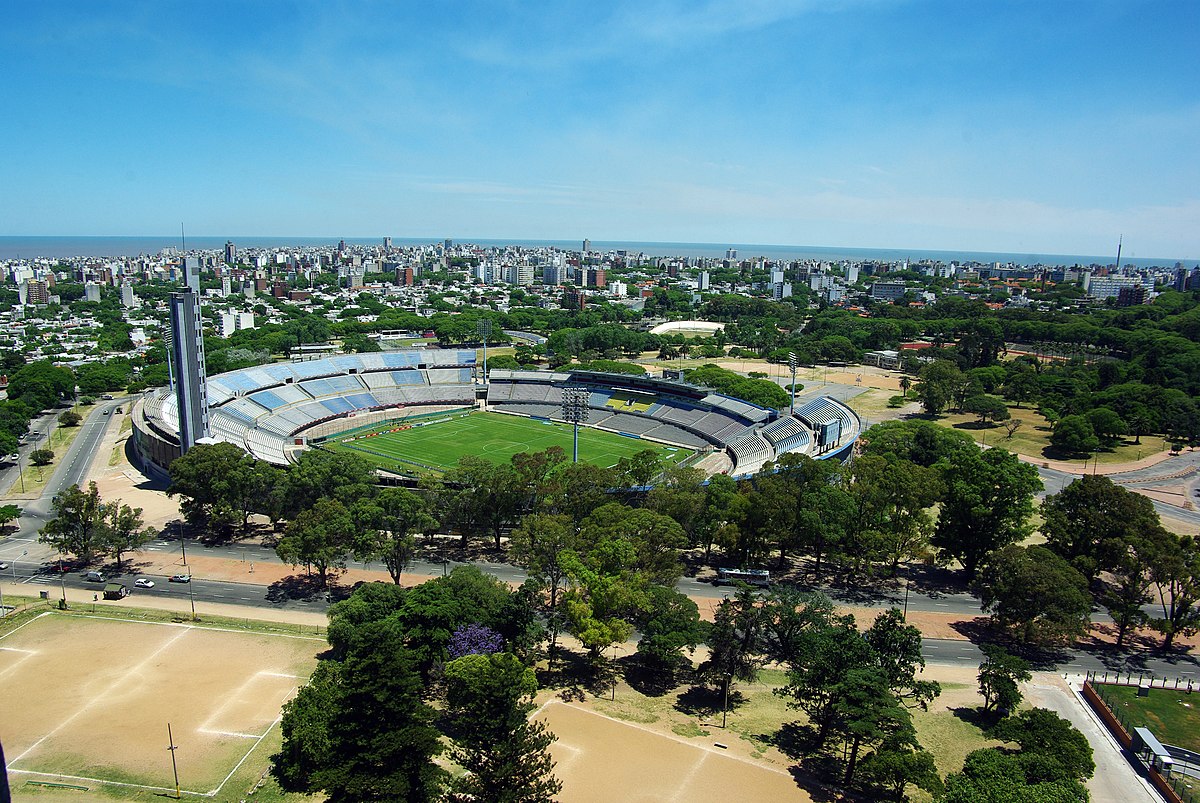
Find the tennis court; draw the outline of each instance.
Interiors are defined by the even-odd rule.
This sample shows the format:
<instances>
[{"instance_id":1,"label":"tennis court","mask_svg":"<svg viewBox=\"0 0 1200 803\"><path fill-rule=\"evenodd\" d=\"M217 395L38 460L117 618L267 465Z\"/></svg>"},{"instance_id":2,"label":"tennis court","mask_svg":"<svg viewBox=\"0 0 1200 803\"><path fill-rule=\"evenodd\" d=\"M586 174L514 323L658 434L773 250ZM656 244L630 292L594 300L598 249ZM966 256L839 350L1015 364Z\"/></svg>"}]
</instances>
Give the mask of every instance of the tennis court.
<instances>
[{"instance_id":1,"label":"tennis court","mask_svg":"<svg viewBox=\"0 0 1200 803\"><path fill-rule=\"evenodd\" d=\"M391 425L386 429L328 441L327 446L352 450L388 470L418 473L430 471L441 472L454 466L462 456L474 455L498 462L506 462L519 452L544 450L558 445L570 456L572 452L572 427L566 424L504 414L479 412L467 414L458 413L439 419L418 423L407 428ZM619 460L648 449L657 451L664 462L679 462L692 455L692 450L667 446L654 442L581 426L579 433L580 460L605 467L615 465Z\"/></svg>"}]
</instances>

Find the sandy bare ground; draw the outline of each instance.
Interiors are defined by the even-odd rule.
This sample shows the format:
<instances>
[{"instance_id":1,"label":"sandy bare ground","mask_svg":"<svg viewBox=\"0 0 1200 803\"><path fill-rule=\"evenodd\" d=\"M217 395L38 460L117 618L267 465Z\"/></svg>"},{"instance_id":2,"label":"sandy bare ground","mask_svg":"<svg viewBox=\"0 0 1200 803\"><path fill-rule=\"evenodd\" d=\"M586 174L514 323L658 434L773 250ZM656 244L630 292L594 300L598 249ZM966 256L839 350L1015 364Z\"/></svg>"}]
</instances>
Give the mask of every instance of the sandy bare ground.
<instances>
[{"instance_id":1,"label":"sandy bare ground","mask_svg":"<svg viewBox=\"0 0 1200 803\"><path fill-rule=\"evenodd\" d=\"M555 775L564 783L560 799L566 803L607 803L611 801L687 801L691 802L745 800L811 801L811 796L800 787L788 772L738 757L714 745L721 737L694 742L660 733L637 724L607 718L584 707L552 700L537 715L559 738L549 750L556 761Z\"/></svg>"},{"instance_id":2,"label":"sandy bare ground","mask_svg":"<svg viewBox=\"0 0 1200 803\"><path fill-rule=\"evenodd\" d=\"M185 789L202 794L214 791L278 720L281 706L308 678L325 643L321 639L206 629L185 625L68 617L48 612L0 640L0 698L8 701L0 728L12 779L53 779L95 787L100 781L173 790L172 772L167 751L167 722L172 725L181 782Z\"/></svg>"}]
</instances>

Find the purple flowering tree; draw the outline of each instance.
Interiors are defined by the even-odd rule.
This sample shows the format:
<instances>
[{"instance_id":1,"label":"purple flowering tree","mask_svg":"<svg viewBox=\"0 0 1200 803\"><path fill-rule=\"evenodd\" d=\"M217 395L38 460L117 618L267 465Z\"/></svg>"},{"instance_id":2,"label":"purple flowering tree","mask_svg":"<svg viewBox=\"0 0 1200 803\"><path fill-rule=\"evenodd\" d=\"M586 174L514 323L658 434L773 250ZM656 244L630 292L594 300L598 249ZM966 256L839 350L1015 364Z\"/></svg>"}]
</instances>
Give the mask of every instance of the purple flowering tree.
<instances>
[{"instance_id":1,"label":"purple flowering tree","mask_svg":"<svg viewBox=\"0 0 1200 803\"><path fill-rule=\"evenodd\" d=\"M456 659L467 655L478 654L486 655L501 652L504 648L504 639L500 634L486 626L474 623L457 628L452 635L448 650L451 659Z\"/></svg>"}]
</instances>

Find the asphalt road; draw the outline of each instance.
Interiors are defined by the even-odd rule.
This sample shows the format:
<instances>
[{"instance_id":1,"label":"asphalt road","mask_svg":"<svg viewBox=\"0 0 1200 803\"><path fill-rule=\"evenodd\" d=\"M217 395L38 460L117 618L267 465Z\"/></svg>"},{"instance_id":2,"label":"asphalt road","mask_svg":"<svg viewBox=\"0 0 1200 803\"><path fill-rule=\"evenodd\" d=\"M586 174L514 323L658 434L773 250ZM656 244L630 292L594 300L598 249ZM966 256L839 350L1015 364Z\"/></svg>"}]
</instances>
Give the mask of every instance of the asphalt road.
<instances>
[{"instance_id":1,"label":"asphalt road","mask_svg":"<svg viewBox=\"0 0 1200 803\"><path fill-rule=\"evenodd\" d=\"M59 574L55 569L53 552L35 541L49 511L53 494L82 481L100 444L112 410L126 402L100 402L81 425L81 431L57 467L41 498L22 503L23 512L18 533L0 540L0 562L10 563L2 578L33 586L101 589L99 584L86 582L82 573ZM131 587L136 576L149 576L156 584L154 589L134 589L135 594L165 595L205 602L324 611L330 605L324 594L298 599L260 585L199 579L187 584L167 583L167 576L129 575L117 577ZM972 618L981 615L978 600L969 594L911 591L906 595L901 590L861 589L825 589L837 602L865 607L896 607ZM1056 667L1064 671L1106 670L1145 671L1160 676L1200 679L1200 661L1192 656L1162 658L1154 654L1104 655L1067 650L1049 660L1045 668ZM923 652L929 662L977 666L983 655L971 641L923 639ZM264 563L279 562L273 550L258 544L237 544L209 547L188 543L191 554ZM722 598L730 589L684 577L676 586L680 592L696 598ZM477 563L484 571L506 582L521 583L526 578L523 569L503 563ZM1047 469L1038 469L1047 485L1046 493L1056 492L1076 477ZM436 575L458 564L417 560L409 570L416 574ZM179 548L179 540L167 537L150 546L159 551ZM36 431L47 432L53 425L55 416L47 415L35 421ZM1108 620L1102 612L1094 613L1094 621ZM379 568L352 562L352 568ZM1189 512L1170 507L1173 516ZM1199 522L1200 514L1191 513ZM1200 454L1188 460L1200 460Z\"/></svg>"}]
</instances>

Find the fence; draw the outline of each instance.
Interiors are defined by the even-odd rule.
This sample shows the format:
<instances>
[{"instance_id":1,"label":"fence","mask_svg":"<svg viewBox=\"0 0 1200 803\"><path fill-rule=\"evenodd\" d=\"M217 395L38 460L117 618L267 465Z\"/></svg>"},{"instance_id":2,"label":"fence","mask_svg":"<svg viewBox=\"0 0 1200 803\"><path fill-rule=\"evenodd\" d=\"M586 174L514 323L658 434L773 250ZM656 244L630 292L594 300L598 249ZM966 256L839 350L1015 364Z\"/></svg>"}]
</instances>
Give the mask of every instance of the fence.
<instances>
[{"instance_id":1,"label":"fence","mask_svg":"<svg viewBox=\"0 0 1200 803\"><path fill-rule=\"evenodd\" d=\"M1084 697L1096 710L1124 748L1132 750L1132 735L1136 727L1146 727L1147 722L1136 720L1114 695L1113 687L1151 686L1155 688L1191 692L1192 682L1176 678L1173 682L1165 678L1127 675L1124 680L1120 679L1122 673L1116 673L1108 683L1099 679L1108 673L1089 672L1083 691ZM1170 745L1163 745L1171 756L1173 764L1164 770L1155 769L1145 757L1139 756L1151 781L1168 802L1200 803L1200 764L1195 753Z\"/></svg>"}]
</instances>

